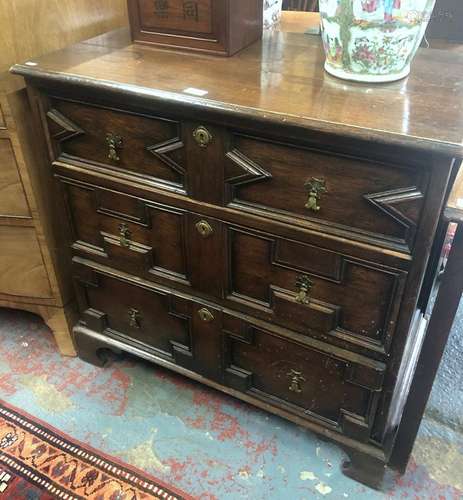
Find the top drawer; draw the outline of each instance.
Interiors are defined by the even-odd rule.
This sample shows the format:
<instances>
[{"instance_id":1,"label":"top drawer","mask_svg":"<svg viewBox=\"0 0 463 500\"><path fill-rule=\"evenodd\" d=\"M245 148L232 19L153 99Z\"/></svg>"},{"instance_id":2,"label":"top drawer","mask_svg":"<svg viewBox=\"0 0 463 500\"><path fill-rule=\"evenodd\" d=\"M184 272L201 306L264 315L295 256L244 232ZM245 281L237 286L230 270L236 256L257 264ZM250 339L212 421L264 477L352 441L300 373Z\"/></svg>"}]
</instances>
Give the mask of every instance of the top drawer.
<instances>
[{"instance_id":1,"label":"top drawer","mask_svg":"<svg viewBox=\"0 0 463 500\"><path fill-rule=\"evenodd\" d=\"M180 123L176 121L117 110L97 107L68 101L52 99L47 114L49 130L55 149L55 156L61 159L83 162L95 169L102 168L111 170L115 176L125 179L129 175L141 182L177 192L185 193L185 148L180 136Z\"/></svg>"},{"instance_id":2,"label":"top drawer","mask_svg":"<svg viewBox=\"0 0 463 500\"><path fill-rule=\"evenodd\" d=\"M225 163L225 181L228 187L226 197L228 206L260 216L298 225L320 228L324 231L359 240L408 252L412 250L416 231L420 220L430 174L426 170L386 165L349 157L340 156L232 133Z\"/></svg>"},{"instance_id":3,"label":"top drawer","mask_svg":"<svg viewBox=\"0 0 463 500\"><path fill-rule=\"evenodd\" d=\"M185 195L191 199L276 222L292 225L407 253L412 253L417 229L421 219L430 176L430 169L386 164L324 152L298 145L285 144L265 138L253 137L208 123L172 120L52 98L47 115L51 135L56 148L55 155L62 161L78 162L82 166L107 173L123 181L129 179L157 188Z\"/></svg>"}]
</instances>

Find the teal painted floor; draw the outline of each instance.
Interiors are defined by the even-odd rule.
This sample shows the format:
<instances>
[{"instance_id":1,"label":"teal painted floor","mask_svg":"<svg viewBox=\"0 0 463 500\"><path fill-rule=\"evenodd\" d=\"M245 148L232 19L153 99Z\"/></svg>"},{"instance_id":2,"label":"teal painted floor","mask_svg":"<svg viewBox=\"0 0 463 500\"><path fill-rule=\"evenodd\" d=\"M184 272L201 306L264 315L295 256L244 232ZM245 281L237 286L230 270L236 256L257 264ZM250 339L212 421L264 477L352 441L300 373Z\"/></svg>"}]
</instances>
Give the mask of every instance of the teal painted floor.
<instances>
[{"instance_id":1,"label":"teal painted floor","mask_svg":"<svg viewBox=\"0 0 463 500\"><path fill-rule=\"evenodd\" d=\"M0 310L0 398L51 424L74 437L151 473L203 500L267 499L304 500L321 498L334 499L462 499L463 495L463 437L460 433L463 405L461 377L463 310L453 335L447 355L454 371L449 375L446 365L438 379L430 404L429 416L424 420L408 472L386 494L372 491L343 476L339 467L345 455L337 446L318 440L315 435L294 425L160 368L135 359L127 359L104 369L96 368L77 359L62 358L57 352L51 334L38 317L18 311ZM452 358L459 355L458 363Z\"/></svg>"}]
</instances>

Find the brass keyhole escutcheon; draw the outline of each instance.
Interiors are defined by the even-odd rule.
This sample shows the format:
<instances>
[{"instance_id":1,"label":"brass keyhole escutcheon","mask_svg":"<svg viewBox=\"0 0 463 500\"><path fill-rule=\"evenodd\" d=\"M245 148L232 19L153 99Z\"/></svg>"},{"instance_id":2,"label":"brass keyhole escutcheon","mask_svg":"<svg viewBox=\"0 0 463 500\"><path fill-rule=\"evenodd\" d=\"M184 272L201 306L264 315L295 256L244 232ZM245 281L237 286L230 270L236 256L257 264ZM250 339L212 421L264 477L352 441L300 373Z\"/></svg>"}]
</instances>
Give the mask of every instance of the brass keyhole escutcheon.
<instances>
[{"instance_id":1,"label":"brass keyhole escutcheon","mask_svg":"<svg viewBox=\"0 0 463 500\"><path fill-rule=\"evenodd\" d=\"M110 133L107 133L106 138L106 142L109 148L108 155L108 159L117 162L121 160L118 154L118 150L122 149L123 144L123 140L121 136Z\"/></svg>"},{"instance_id":2,"label":"brass keyhole escutcheon","mask_svg":"<svg viewBox=\"0 0 463 500\"><path fill-rule=\"evenodd\" d=\"M207 221L203 220L201 221L200 221L196 224L196 228L199 233L203 238L207 238L211 236L214 232L213 228L211 226Z\"/></svg>"},{"instance_id":3,"label":"brass keyhole escutcheon","mask_svg":"<svg viewBox=\"0 0 463 500\"><path fill-rule=\"evenodd\" d=\"M198 311L198 314L200 318L203 322L207 322L207 323L211 322L215 319L213 314L206 308L203 308Z\"/></svg>"},{"instance_id":4,"label":"brass keyhole escutcheon","mask_svg":"<svg viewBox=\"0 0 463 500\"><path fill-rule=\"evenodd\" d=\"M321 197L321 195L327 193L326 181L324 179L312 178L305 183L305 187L309 192L307 202L304 207L314 212L320 211L321 207L319 204Z\"/></svg>"},{"instance_id":5,"label":"brass keyhole escutcheon","mask_svg":"<svg viewBox=\"0 0 463 500\"><path fill-rule=\"evenodd\" d=\"M205 148L212 142L213 138L212 134L208 131L208 129L203 126L199 126L194 130L193 135L194 138L197 143L200 147Z\"/></svg>"},{"instance_id":6,"label":"brass keyhole escutcheon","mask_svg":"<svg viewBox=\"0 0 463 500\"><path fill-rule=\"evenodd\" d=\"M302 384L307 381L306 380L302 373L303 372L297 371L292 369L286 376L290 377L290 382L289 391L299 394L303 392Z\"/></svg>"},{"instance_id":7,"label":"brass keyhole escutcheon","mask_svg":"<svg viewBox=\"0 0 463 500\"><path fill-rule=\"evenodd\" d=\"M131 233L128 227L125 223L121 223L119 226L119 239L121 247L128 248L130 248L131 244Z\"/></svg>"},{"instance_id":8,"label":"brass keyhole escutcheon","mask_svg":"<svg viewBox=\"0 0 463 500\"><path fill-rule=\"evenodd\" d=\"M295 299L297 303L304 305L308 305L310 302L310 292L314 285L314 284L307 275L302 275L297 279L296 285L298 292Z\"/></svg>"},{"instance_id":9,"label":"brass keyhole escutcheon","mask_svg":"<svg viewBox=\"0 0 463 500\"><path fill-rule=\"evenodd\" d=\"M140 312L136 309L134 308L130 308L128 312L129 322L129 324L132 328L139 329L141 328L141 316Z\"/></svg>"}]
</instances>

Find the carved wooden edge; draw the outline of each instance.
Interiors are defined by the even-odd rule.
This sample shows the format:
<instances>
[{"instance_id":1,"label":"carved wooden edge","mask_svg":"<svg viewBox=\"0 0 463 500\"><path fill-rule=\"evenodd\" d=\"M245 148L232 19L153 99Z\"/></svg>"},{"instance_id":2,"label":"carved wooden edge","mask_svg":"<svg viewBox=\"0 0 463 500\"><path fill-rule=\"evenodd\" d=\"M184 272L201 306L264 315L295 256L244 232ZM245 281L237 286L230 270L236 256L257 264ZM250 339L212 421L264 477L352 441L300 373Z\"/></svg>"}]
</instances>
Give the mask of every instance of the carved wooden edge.
<instances>
[{"instance_id":1,"label":"carved wooden edge","mask_svg":"<svg viewBox=\"0 0 463 500\"><path fill-rule=\"evenodd\" d=\"M372 456L364 452L343 446L343 448L348 457L342 464L342 471L344 475L373 489L381 491L387 491L393 486L395 477L398 475L390 469L385 461Z\"/></svg>"},{"instance_id":2,"label":"carved wooden edge","mask_svg":"<svg viewBox=\"0 0 463 500\"><path fill-rule=\"evenodd\" d=\"M4 300L0 300L0 307L10 308L27 311L42 317L44 321L51 330L61 355L73 357L77 355L71 332L73 326L77 321L78 316L77 312L76 303L71 303L64 307L60 307L45 305L15 302Z\"/></svg>"},{"instance_id":3,"label":"carved wooden edge","mask_svg":"<svg viewBox=\"0 0 463 500\"><path fill-rule=\"evenodd\" d=\"M87 362L96 366L103 367L107 366L112 360L114 355L121 355L122 351L109 342L105 342L103 335L89 335L89 330L78 323L73 329L73 335L79 358Z\"/></svg>"},{"instance_id":4,"label":"carved wooden edge","mask_svg":"<svg viewBox=\"0 0 463 500\"><path fill-rule=\"evenodd\" d=\"M411 385L411 389L406 401L404 412L398 429L395 442L389 462L392 467L403 473L406 469L419 428L420 423L426 407L440 363L460 302L463 291L463 267L461 263L463 259L463 224L460 224L457 229L445 270L442 276L436 300L430 316L426 334Z\"/></svg>"},{"instance_id":5,"label":"carved wooden edge","mask_svg":"<svg viewBox=\"0 0 463 500\"><path fill-rule=\"evenodd\" d=\"M450 222L463 223L463 163L459 166L459 170L452 189L449 196L447 204L445 208L444 215L446 219Z\"/></svg>"},{"instance_id":6,"label":"carved wooden edge","mask_svg":"<svg viewBox=\"0 0 463 500\"><path fill-rule=\"evenodd\" d=\"M28 120L22 120L23 123L27 122L27 127L21 135L21 139L25 141L23 152L29 156L26 160L37 207L37 215L34 219L48 273L51 279L53 294L58 305L66 304L74 298L67 262L70 257L70 250L67 244L67 231L61 220L61 208L55 196L56 188L48 160L48 148L44 125L41 119L41 115L44 104L44 98L35 89L27 88L28 98L27 109L29 110L30 116Z\"/></svg>"},{"instance_id":7,"label":"carved wooden edge","mask_svg":"<svg viewBox=\"0 0 463 500\"><path fill-rule=\"evenodd\" d=\"M76 85L87 91L97 90L105 92L108 96L116 94L120 97L131 98L138 101L145 106L176 106L179 112L188 112L195 113L203 111L215 116L217 112L216 103L209 98L195 97L180 93L147 87L139 88L126 84L113 81L99 80L81 75L55 72L39 66L31 67L24 64L15 64L11 69L12 73L24 77L28 82L40 87L53 87L58 86L68 88ZM309 129L318 133L327 133L348 139L364 141L367 134L369 144L402 147L409 147L420 152L431 152L452 157L463 157L463 146L459 144L409 136L398 133L386 133L380 130L372 130L359 127L354 127L340 123L327 122L314 118L291 116L285 120L285 127L295 127L305 130ZM281 117L279 113L270 113L262 109L249 108L245 106L227 103L220 103L220 113L228 113L235 121L249 120L262 123L264 128L275 125L281 129Z\"/></svg>"}]
</instances>

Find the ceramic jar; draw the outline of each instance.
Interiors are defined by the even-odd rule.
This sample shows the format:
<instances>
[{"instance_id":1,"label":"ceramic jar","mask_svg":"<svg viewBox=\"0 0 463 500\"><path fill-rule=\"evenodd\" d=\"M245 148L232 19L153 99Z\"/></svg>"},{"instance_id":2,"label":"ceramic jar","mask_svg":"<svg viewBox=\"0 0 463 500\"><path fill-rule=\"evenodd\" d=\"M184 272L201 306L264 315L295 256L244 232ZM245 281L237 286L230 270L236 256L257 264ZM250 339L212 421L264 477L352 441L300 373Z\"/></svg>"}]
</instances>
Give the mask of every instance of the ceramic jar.
<instances>
[{"instance_id":1,"label":"ceramic jar","mask_svg":"<svg viewBox=\"0 0 463 500\"><path fill-rule=\"evenodd\" d=\"M410 71L410 64L423 38L433 10L436 0L319 0L323 41L326 57L325 70L333 75L345 79L368 82L386 82L398 80L407 76Z\"/></svg>"},{"instance_id":2,"label":"ceramic jar","mask_svg":"<svg viewBox=\"0 0 463 500\"><path fill-rule=\"evenodd\" d=\"M278 24L281 20L282 6L283 0L264 0L264 5L263 12L264 18L263 23L264 29L268 29L272 28Z\"/></svg>"}]
</instances>

